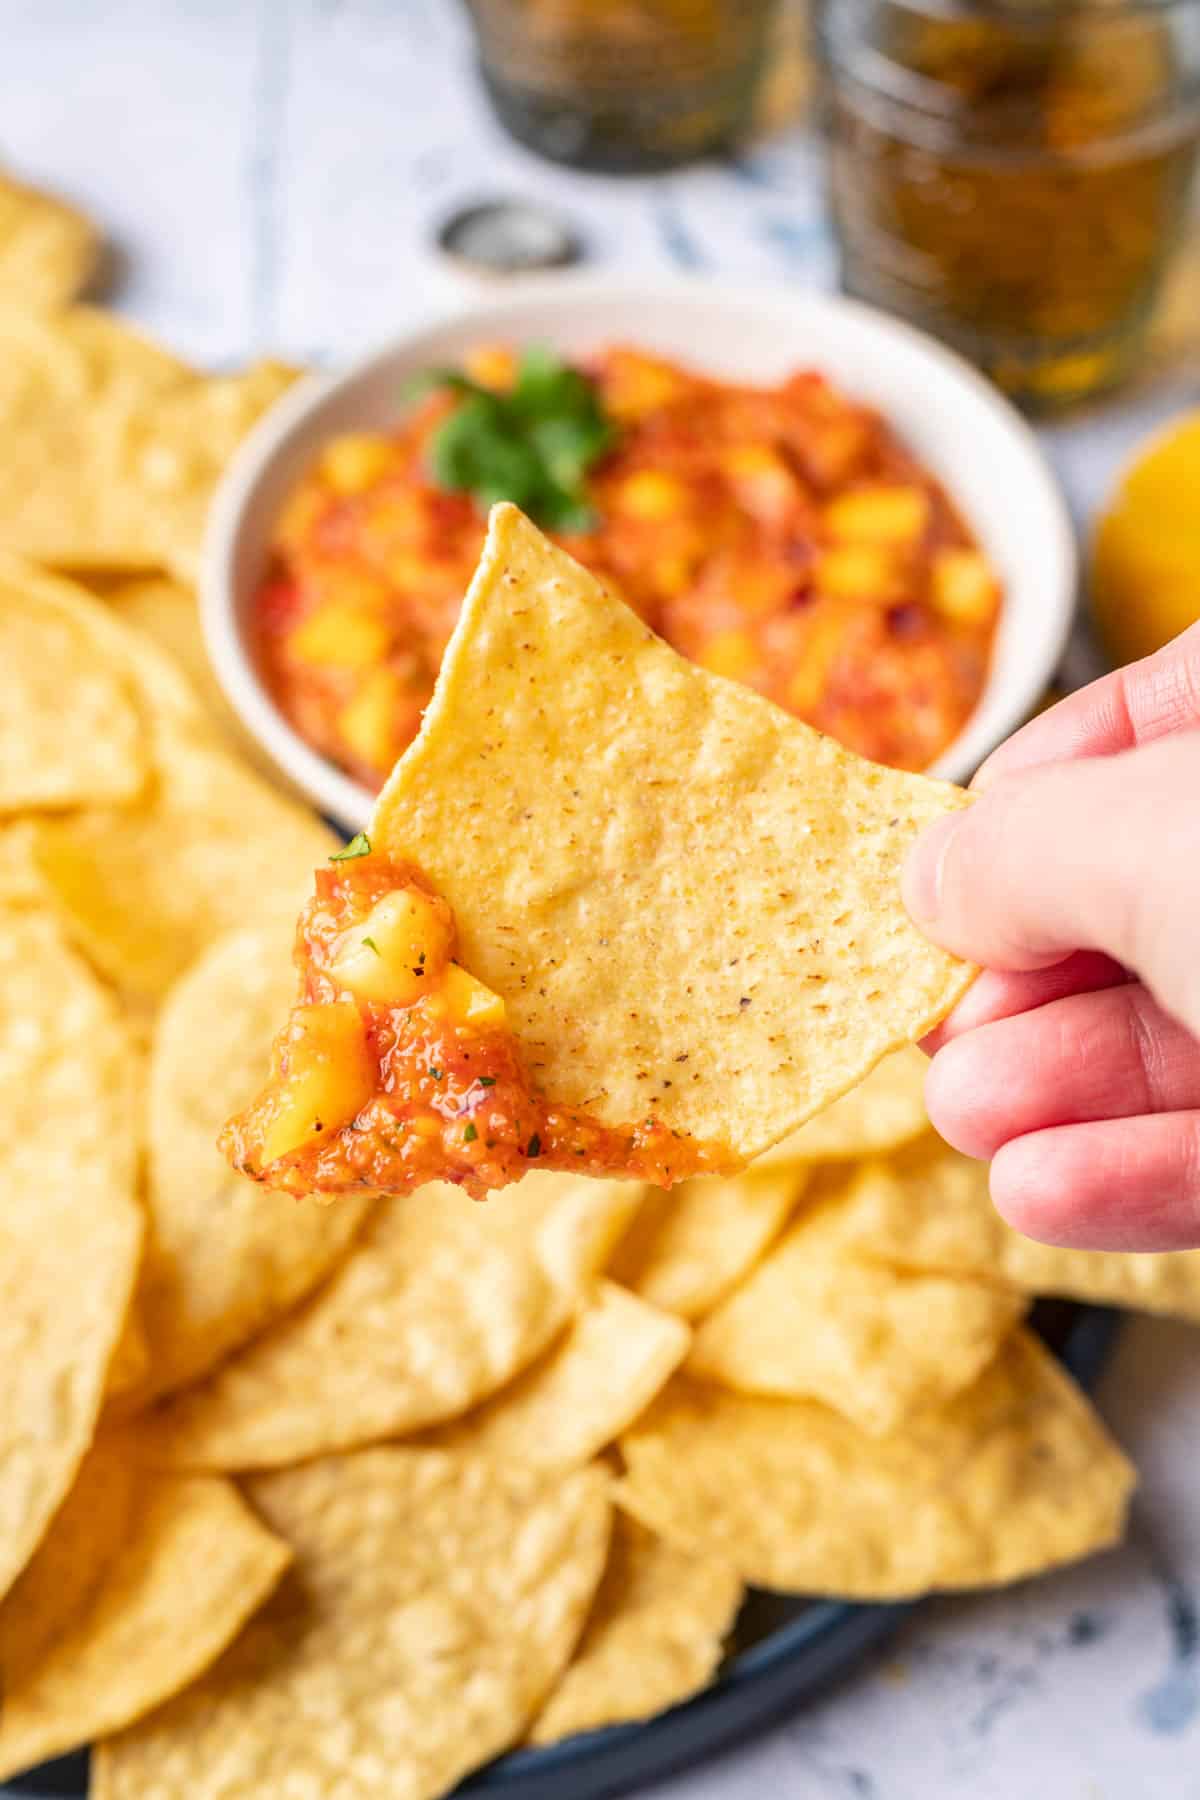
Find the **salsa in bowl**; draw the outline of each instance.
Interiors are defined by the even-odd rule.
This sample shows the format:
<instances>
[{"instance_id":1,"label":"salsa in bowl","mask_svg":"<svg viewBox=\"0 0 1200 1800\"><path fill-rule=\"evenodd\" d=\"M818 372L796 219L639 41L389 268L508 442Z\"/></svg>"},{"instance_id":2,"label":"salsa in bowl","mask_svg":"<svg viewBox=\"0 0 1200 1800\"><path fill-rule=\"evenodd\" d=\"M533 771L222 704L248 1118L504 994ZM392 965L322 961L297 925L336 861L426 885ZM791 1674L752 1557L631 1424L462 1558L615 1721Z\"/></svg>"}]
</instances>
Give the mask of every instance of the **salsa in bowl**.
<instances>
[{"instance_id":1,"label":"salsa in bowl","mask_svg":"<svg viewBox=\"0 0 1200 1800\"><path fill-rule=\"evenodd\" d=\"M426 331L337 381L289 398L246 448L217 505L206 564L205 617L217 668L242 716L291 775L345 825L361 824L373 793L418 729L496 498L514 498L684 656L759 692L863 754L898 767L961 776L1036 703L1056 661L1073 601L1073 551L1060 500L1027 428L983 382L917 334L845 301L799 296L767 300L681 285L650 294L566 284L506 301Z\"/></svg>"}]
</instances>

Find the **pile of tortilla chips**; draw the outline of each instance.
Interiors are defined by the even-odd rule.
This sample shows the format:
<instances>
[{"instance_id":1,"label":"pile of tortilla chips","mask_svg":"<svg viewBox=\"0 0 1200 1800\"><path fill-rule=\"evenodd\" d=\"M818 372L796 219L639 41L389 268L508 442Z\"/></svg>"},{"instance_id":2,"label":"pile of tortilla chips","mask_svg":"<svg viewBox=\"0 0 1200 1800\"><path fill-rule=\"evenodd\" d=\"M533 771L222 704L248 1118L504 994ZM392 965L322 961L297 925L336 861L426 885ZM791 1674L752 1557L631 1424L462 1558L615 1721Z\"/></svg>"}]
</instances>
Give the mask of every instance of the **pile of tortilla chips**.
<instances>
[{"instance_id":1,"label":"pile of tortilla chips","mask_svg":"<svg viewBox=\"0 0 1200 1800\"><path fill-rule=\"evenodd\" d=\"M323 1208L256 1188L221 1162L213 1137L265 1070L269 1037L288 1001L290 921L330 834L250 768L207 679L188 581L207 492L241 432L287 377L270 366L213 382L70 298L92 240L66 215L0 183L0 1294L0 1778L89 1741L101 1800L192 1800L350 1791L431 1800L507 1747L646 1716L683 1700L717 1672L747 1586L878 1599L1013 1580L1112 1543L1121 1529L1132 1473L1089 1405L1021 1323L1032 1294L1064 1294L1200 1317L1200 1254L1141 1258L1043 1250L1014 1237L989 1209L983 1172L939 1145L924 1121L919 1052L904 1049L740 1177L692 1181L667 1196L630 1184L537 1173L480 1207L452 1189Z\"/></svg>"}]
</instances>

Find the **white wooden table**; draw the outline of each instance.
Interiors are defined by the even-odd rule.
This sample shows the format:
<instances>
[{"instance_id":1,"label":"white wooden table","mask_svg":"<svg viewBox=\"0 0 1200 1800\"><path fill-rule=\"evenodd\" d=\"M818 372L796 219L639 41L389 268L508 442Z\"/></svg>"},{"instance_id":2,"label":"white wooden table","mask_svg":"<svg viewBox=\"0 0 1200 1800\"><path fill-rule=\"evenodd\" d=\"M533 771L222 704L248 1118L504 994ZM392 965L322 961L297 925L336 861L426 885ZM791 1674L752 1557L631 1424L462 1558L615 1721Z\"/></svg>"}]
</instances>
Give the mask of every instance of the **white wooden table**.
<instances>
[{"instance_id":1,"label":"white wooden table","mask_svg":"<svg viewBox=\"0 0 1200 1800\"><path fill-rule=\"evenodd\" d=\"M814 149L799 132L728 165L635 182L576 176L541 163L512 146L487 117L471 76L460 15L452 0L43 0L6 0L0 10L0 156L76 197L104 221L120 251L116 303L180 350L215 366L267 349L302 359L337 359L386 336L439 298L445 278L428 249L432 226L461 202L503 191L556 203L580 227L596 266L724 272L824 285L834 279ZM1200 1800L1200 1330L1140 1320L1129 1324L1099 1395L1103 1411L1142 1469L1143 1486L1129 1543L1086 1567L1003 1594L929 1605L884 1655L825 1700L754 1743L654 1790L653 1800L1020 1800ZM1044 434L1081 519L1094 507L1135 438L1200 393L1183 381ZM1082 647L1070 673L1086 672Z\"/></svg>"}]
</instances>

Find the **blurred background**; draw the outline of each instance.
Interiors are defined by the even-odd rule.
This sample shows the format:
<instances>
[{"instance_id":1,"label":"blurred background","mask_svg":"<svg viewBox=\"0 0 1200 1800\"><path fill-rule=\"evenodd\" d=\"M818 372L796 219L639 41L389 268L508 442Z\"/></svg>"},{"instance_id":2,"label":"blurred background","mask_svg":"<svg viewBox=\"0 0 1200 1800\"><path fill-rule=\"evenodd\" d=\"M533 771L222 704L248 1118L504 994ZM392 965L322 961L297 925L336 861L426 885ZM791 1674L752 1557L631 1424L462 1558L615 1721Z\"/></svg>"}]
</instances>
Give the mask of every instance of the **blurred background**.
<instances>
[{"instance_id":1,"label":"blurred background","mask_svg":"<svg viewBox=\"0 0 1200 1800\"><path fill-rule=\"evenodd\" d=\"M849 290L916 321L966 352L1043 418L1044 438L1082 524L1104 503L1127 456L1155 426L1184 412L1200 388L1200 236L1191 205L1200 14L1194 0L1068 5L1026 0L980 8L875 0L470 0L224 0L168 6L15 0L5 10L2 153L15 173L57 189L101 221L109 242L104 297L183 354L216 368L258 353L326 364L401 331L418 316L531 268L660 271Z\"/></svg>"}]
</instances>

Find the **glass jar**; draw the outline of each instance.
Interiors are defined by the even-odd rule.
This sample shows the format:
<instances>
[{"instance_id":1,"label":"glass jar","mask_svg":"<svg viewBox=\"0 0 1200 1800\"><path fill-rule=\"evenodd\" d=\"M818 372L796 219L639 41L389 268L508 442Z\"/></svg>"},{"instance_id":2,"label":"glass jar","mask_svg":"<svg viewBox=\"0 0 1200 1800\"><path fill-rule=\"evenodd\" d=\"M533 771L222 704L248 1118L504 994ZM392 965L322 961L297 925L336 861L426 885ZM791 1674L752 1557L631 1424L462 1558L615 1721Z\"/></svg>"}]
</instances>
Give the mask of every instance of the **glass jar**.
<instances>
[{"instance_id":1,"label":"glass jar","mask_svg":"<svg viewBox=\"0 0 1200 1800\"><path fill-rule=\"evenodd\" d=\"M967 353L1009 391L1035 404L1069 401L1108 385L1124 372L1137 350L1187 213L1200 119L1200 0L1073 0L989 0L825 0L817 16L832 212L847 290L911 319Z\"/></svg>"},{"instance_id":2,"label":"glass jar","mask_svg":"<svg viewBox=\"0 0 1200 1800\"><path fill-rule=\"evenodd\" d=\"M578 167L629 173L668 166L722 148L743 132L752 110L776 0L467 0L477 35L483 80L499 118L517 139L546 156Z\"/></svg>"}]
</instances>

